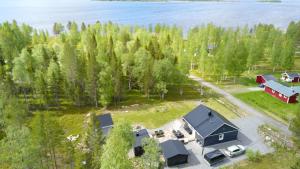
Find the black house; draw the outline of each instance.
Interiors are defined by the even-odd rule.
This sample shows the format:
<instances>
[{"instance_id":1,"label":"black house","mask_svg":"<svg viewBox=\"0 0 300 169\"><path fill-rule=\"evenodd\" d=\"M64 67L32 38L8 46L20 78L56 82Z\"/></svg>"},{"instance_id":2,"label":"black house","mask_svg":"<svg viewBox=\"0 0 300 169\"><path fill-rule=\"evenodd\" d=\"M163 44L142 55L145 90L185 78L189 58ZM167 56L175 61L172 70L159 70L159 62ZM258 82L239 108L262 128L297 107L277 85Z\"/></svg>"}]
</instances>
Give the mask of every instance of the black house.
<instances>
[{"instance_id":1,"label":"black house","mask_svg":"<svg viewBox=\"0 0 300 169\"><path fill-rule=\"evenodd\" d=\"M135 141L133 149L134 149L134 154L135 156L139 156L143 155L144 151L142 144L142 140L145 138L149 138L149 134L147 130L145 129L141 129L143 130L135 131L134 133Z\"/></svg>"},{"instance_id":2,"label":"black house","mask_svg":"<svg viewBox=\"0 0 300 169\"><path fill-rule=\"evenodd\" d=\"M104 114L97 116L97 118L100 124L100 126L99 126L102 130L102 132L104 136L108 135L108 134L111 129L112 127L113 129L113 121L110 113L105 113L107 114Z\"/></svg>"},{"instance_id":3,"label":"black house","mask_svg":"<svg viewBox=\"0 0 300 169\"><path fill-rule=\"evenodd\" d=\"M237 139L238 132L238 128L224 117L215 111L203 105L200 105L183 117L183 119L190 128L192 129L195 139L197 139L202 146L207 146L225 142L235 140Z\"/></svg>"},{"instance_id":4,"label":"black house","mask_svg":"<svg viewBox=\"0 0 300 169\"><path fill-rule=\"evenodd\" d=\"M160 144L160 145L162 149L163 155L165 159L167 166L173 166L187 163L188 161L188 156L189 154L183 143L178 140L168 140L164 142Z\"/></svg>"}]
</instances>

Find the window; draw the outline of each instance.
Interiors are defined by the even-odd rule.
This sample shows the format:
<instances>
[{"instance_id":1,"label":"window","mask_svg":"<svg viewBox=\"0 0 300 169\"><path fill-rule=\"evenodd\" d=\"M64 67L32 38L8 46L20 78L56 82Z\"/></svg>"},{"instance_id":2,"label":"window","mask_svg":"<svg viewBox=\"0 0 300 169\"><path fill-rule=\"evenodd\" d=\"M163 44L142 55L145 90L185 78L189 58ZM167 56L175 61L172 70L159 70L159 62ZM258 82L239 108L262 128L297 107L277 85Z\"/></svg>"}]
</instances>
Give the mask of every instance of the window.
<instances>
[{"instance_id":1,"label":"window","mask_svg":"<svg viewBox=\"0 0 300 169\"><path fill-rule=\"evenodd\" d=\"M219 141L220 141L224 139L224 134L222 133L223 134L219 134Z\"/></svg>"},{"instance_id":2,"label":"window","mask_svg":"<svg viewBox=\"0 0 300 169\"><path fill-rule=\"evenodd\" d=\"M275 90L272 90L272 93L275 93Z\"/></svg>"},{"instance_id":3,"label":"window","mask_svg":"<svg viewBox=\"0 0 300 169\"><path fill-rule=\"evenodd\" d=\"M279 94L279 97L282 97L282 94Z\"/></svg>"}]
</instances>

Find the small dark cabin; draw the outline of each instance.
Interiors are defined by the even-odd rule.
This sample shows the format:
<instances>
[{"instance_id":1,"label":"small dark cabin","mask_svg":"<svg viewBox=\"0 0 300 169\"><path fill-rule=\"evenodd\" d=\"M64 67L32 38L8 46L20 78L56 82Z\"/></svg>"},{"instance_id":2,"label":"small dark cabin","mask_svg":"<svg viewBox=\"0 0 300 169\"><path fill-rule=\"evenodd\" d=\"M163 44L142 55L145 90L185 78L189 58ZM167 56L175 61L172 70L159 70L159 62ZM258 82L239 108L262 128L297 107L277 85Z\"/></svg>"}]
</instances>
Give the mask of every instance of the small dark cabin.
<instances>
[{"instance_id":1,"label":"small dark cabin","mask_svg":"<svg viewBox=\"0 0 300 169\"><path fill-rule=\"evenodd\" d=\"M188 157L189 153L185 147L183 143L178 140L168 140L160 144L162 149L163 155L167 166L174 166L187 163L188 161Z\"/></svg>"},{"instance_id":2,"label":"small dark cabin","mask_svg":"<svg viewBox=\"0 0 300 169\"><path fill-rule=\"evenodd\" d=\"M102 132L104 136L108 135L108 134L113 127L113 121L110 113L105 113L107 114L104 114L97 116L97 118L100 124L100 126L99 126L102 130Z\"/></svg>"},{"instance_id":3,"label":"small dark cabin","mask_svg":"<svg viewBox=\"0 0 300 169\"><path fill-rule=\"evenodd\" d=\"M145 138L149 138L149 134L147 130L145 129L141 129L141 130L134 132L135 141L134 145L133 149L134 147L134 154L135 156L139 156L143 155L144 151L143 147L142 143L143 145L143 139Z\"/></svg>"}]
</instances>

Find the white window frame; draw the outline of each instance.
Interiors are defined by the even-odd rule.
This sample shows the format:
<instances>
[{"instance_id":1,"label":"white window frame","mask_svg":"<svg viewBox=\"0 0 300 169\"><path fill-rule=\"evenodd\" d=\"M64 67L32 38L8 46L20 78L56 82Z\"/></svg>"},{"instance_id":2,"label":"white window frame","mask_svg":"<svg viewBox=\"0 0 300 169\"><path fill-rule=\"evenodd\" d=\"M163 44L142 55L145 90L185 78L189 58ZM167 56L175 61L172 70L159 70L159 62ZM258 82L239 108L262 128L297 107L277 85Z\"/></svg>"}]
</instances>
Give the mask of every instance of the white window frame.
<instances>
[{"instance_id":1,"label":"white window frame","mask_svg":"<svg viewBox=\"0 0 300 169\"><path fill-rule=\"evenodd\" d=\"M272 93L275 93L275 90L272 89Z\"/></svg>"},{"instance_id":2,"label":"white window frame","mask_svg":"<svg viewBox=\"0 0 300 169\"><path fill-rule=\"evenodd\" d=\"M219 134L219 141L222 141L224 138L224 133L220 133L222 134Z\"/></svg>"}]
</instances>

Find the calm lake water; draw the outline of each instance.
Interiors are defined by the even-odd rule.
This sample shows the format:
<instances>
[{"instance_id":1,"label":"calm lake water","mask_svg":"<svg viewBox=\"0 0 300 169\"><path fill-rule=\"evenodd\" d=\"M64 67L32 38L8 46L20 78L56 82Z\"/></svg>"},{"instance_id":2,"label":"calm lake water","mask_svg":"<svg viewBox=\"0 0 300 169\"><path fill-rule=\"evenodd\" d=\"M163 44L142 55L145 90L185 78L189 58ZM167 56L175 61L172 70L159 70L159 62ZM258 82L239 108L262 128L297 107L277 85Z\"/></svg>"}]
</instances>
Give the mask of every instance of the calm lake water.
<instances>
[{"instance_id":1,"label":"calm lake water","mask_svg":"<svg viewBox=\"0 0 300 169\"><path fill-rule=\"evenodd\" d=\"M264 23L273 24L283 29L287 27L288 23L293 20L296 21L300 20L300 0L285 0L281 3L259 3L254 0L242 0L235 2L109 2L105 2L85 0L0 0L0 22L6 21L10 21L14 19L20 22L24 22L38 28L51 30L54 22L66 23L71 20L78 22L94 23L98 20L102 22L110 21L121 24L126 24L147 26L150 24L162 23L171 25L175 24L186 30L192 27L208 23L212 23L226 27L231 27L247 25L252 26L258 23Z\"/></svg>"}]
</instances>

